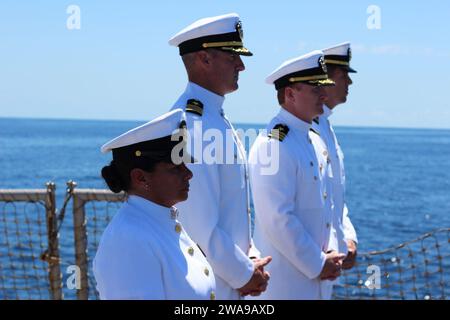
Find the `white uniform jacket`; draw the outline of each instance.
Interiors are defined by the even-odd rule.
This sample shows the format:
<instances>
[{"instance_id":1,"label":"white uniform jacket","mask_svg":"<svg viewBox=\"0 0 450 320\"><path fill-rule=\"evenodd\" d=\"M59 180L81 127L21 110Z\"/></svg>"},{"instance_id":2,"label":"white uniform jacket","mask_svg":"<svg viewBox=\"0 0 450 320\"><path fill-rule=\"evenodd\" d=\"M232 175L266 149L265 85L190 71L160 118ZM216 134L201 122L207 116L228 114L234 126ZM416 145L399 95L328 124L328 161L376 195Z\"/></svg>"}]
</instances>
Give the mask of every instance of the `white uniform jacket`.
<instances>
[{"instance_id":1,"label":"white uniform jacket","mask_svg":"<svg viewBox=\"0 0 450 320\"><path fill-rule=\"evenodd\" d=\"M250 279L253 273L254 267L253 261L248 257L260 255L252 244L250 230L249 189L246 152L230 123L223 114L222 107L225 98L215 94L193 83L189 82L185 91L172 108L179 108L186 110L187 100L194 99L200 101L203 106L201 115L189 112L186 113L190 149L189 150L198 162L188 167L193 173L193 177L190 181L190 191L188 200L177 205L185 214L180 218L191 237L203 250L215 273L217 289L217 299L240 299L237 289L245 285Z\"/></svg>"},{"instance_id":2,"label":"white uniform jacket","mask_svg":"<svg viewBox=\"0 0 450 320\"><path fill-rule=\"evenodd\" d=\"M329 299L331 294L331 281L321 281L318 277L324 265L333 219L333 210L330 196L332 172L328 162L328 155L324 144L320 137L311 130L311 125L302 121L282 108L277 116L268 125L267 132L259 135L251 149L249 159L251 184L255 208L255 243L264 254L271 255L273 259L266 269L272 274L267 290L258 299ZM259 161L260 153L265 153L278 147L279 170L275 174L267 175L261 174L264 161ZM285 125L290 129L282 141L267 136L277 123Z\"/></svg>"},{"instance_id":3,"label":"white uniform jacket","mask_svg":"<svg viewBox=\"0 0 450 320\"><path fill-rule=\"evenodd\" d=\"M93 264L93 269L101 299L150 299L154 300L167 299L171 300L186 299L215 299L215 281L212 269L204 256L197 246L189 237L176 217L177 209L163 207L138 196L130 196L104 231Z\"/></svg>"},{"instance_id":4,"label":"white uniform jacket","mask_svg":"<svg viewBox=\"0 0 450 320\"><path fill-rule=\"evenodd\" d=\"M335 208L335 226L339 226L332 230L332 235L330 241L330 247L342 253L346 254L348 252L346 241L342 241L343 237L346 240L352 240L357 243L357 237L355 229L348 215L348 210L345 201L345 180L344 159L344 155L341 149L332 126L328 118L333 112L325 105L323 106L324 112L313 125L313 126L320 134L325 143L330 154L332 169L334 175L333 184L333 195L332 195Z\"/></svg>"}]
</instances>

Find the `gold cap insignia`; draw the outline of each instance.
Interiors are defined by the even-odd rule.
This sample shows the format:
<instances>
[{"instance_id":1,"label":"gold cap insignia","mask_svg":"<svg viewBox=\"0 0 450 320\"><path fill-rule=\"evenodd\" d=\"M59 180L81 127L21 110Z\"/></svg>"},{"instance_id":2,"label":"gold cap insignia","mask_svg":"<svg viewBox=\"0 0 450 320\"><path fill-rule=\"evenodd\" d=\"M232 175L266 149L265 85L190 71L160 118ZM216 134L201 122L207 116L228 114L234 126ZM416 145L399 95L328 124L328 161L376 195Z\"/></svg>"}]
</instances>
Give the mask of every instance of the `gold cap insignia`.
<instances>
[{"instance_id":1,"label":"gold cap insignia","mask_svg":"<svg viewBox=\"0 0 450 320\"><path fill-rule=\"evenodd\" d=\"M322 68L323 72L326 73L327 73L327 69L323 56L321 56L318 61L318 62Z\"/></svg>"},{"instance_id":2,"label":"gold cap insignia","mask_svg":"<svg viewBox=\"0 0 450 320\"><path fill-rule=\"evenodd\" d=\"M241 40L242 41L244 37L244 35L242 27L242 22L240 21L238 21L235 26L236 30L238 33Z\"/></svg>"}]
</instances>

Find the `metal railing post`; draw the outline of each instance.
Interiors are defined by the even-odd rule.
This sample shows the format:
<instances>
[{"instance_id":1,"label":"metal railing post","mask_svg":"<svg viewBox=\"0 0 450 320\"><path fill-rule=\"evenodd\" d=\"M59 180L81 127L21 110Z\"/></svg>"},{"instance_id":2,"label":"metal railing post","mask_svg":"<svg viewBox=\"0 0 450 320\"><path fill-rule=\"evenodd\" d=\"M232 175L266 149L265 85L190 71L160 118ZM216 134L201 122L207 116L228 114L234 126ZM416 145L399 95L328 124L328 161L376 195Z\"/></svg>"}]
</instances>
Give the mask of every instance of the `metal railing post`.
<instances>
[{"instance_id":1,"label":"metal railing post","mask_svg":"<svg viewBox=\"0 0 450 320\"><path fill-rule=\"evenodd\" d=\"M48 255L46 260L48 264L49 279L51 296L53 300L63 300L62 287L62 276L60 268L59 239L56 212L56 199L55 192L56 188L54 182L49 182L46 184L47 188L47 192L45 201L46 205L46 219L47 225L48 247Z\"/></svg>"},{"instance_id":2,"label":"metal railing post","mask_svg":"<svg viewBox=\"0 0 450 320\"><path fill-rule=\"evenodd\" d=\"M85 201L78 196L75 190L73 192L73 211L74 227L75 249L75 257L77 266L80 268L81 275L80 276L80 282L81 288L77 292L77 300L87 300L89 295L88 272L87 240L86 218L85 209ZM73 181L74 187L75 188L76 184Z\"/></svg>"}]
</instances>

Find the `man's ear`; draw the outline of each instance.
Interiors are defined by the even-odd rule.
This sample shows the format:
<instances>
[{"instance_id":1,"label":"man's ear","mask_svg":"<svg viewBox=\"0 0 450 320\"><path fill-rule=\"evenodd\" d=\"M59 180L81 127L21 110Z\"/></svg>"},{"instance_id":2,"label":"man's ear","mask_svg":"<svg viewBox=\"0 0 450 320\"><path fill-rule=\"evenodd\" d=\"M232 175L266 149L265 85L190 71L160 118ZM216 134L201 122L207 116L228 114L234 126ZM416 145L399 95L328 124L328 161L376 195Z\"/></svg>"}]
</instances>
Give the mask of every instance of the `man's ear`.
<instances>
[{"instance_id":1,"label":"man's ear","mask_svg":"<svg viewBox=\"0 0 450 320\"><path fill-rule=\"evenodd\" d=\"M288 85L285 89L285 100L287 101L291 101L295 100L294 91L295 89L293 87L289 86Z\"/></svg>"},{"instance_id":2,"label":"man's ear","mask_svg":"<svg viewBox=\"0 0 450 320\"><path fill-rule=\"evenodd\" d=\"M199 61L202 66L206 66L210 65L211 61L211 55L205 50L201 50L196 53L198 61Z\"/></svg>"}]
</instances>

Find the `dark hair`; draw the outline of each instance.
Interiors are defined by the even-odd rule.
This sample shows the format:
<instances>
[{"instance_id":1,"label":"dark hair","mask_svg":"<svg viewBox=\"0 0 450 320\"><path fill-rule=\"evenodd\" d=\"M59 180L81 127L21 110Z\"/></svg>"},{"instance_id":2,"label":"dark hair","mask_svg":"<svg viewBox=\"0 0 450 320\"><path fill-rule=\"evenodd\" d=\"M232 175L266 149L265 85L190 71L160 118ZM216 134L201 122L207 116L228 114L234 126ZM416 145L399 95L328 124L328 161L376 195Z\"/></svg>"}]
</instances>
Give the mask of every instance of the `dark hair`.
<instances>
[{"instance_id":1,"label":"dark hair","mask_svg":"<svg viewBox=\"0 0 450 320\"><path fill-rule=\"evenodd\" d=\"M285 87L278 89L277 92L277 97L279 105L283 105L285 102Z\"/></svg>"},{"instance_id":2,"label":"dark hair","mask_svg":"<svg viewBox=\"0 0 450 320\"><path fill-rule=\"evenodd\" d=\"M129 191L131 184L130 172L136 168L141 169L148 172L152 172L154 168L159 161L154 161L154 160L142 157L143 159L140 161L125 161L122 159L119 161L115 159L111 161L109 165L102 167L101 174L111 191L118 193L122 191Z\"/></svg>"}]
</instances>

